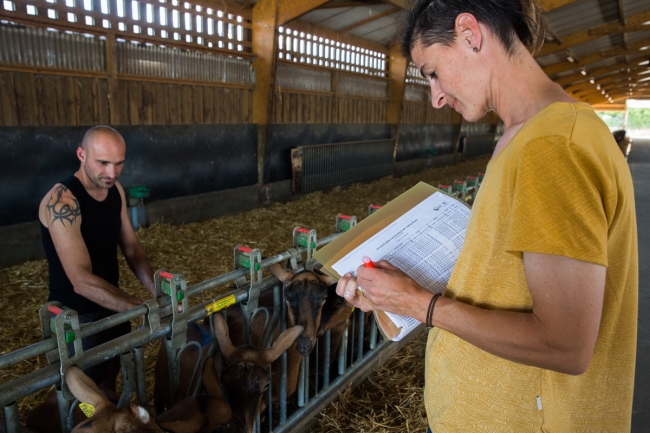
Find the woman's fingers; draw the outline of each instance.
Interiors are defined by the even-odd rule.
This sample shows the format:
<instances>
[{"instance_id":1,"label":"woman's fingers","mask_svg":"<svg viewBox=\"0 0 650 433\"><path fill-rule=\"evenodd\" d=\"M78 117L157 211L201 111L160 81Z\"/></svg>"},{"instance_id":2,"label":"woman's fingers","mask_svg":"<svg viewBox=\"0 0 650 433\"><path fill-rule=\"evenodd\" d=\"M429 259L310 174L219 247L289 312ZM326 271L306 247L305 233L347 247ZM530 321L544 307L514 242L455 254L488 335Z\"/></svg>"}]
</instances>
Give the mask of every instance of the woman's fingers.
<instances>
[{"instance_id":1,"label":"woman's fingers","mask_svg":"<svg viewBox=\"0 0 650 433\"><path fill-rule=\"evenodd\" d=\"M336 291L338 295L342 297L351 304L358 308L359 308L366 312L372 310L372 306L367 299L359 295L360 293L358 284L356 278L349 273L346 273L338 282Z\"/></svg>"}]
</instances>

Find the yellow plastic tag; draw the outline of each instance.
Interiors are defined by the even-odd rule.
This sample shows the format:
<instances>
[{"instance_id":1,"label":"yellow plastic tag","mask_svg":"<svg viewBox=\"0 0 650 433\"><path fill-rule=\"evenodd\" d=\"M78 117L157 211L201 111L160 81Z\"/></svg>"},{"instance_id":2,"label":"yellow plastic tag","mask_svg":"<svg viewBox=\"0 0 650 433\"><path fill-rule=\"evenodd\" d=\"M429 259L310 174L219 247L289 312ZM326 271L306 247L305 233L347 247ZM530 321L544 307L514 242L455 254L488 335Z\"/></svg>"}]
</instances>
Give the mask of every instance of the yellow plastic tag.
<instances>
[{"instance_id":1,"label":"yellow plastic tag","mask_svg":"<svg viewBox=\"0 0 650 433\"><path fill-rule=\"evenodd\" d=\"M95 407L91 404L87 403L81 403L80 402L79 407L82 411L88 418L92 417L95 411Z\"/></svg>"},{"instance_id":2,"label":"yellow plastic tag","mask_svg":"<svg viewBox=\"0 0 650 433\"><path fill-rule=\"evenodd\" d=\"M222 310L236 303L236 299L235 295L230 295L205 306L206 312L207 310L208 315L212 315L214 313Z\"/></svg>"}]
</instances>

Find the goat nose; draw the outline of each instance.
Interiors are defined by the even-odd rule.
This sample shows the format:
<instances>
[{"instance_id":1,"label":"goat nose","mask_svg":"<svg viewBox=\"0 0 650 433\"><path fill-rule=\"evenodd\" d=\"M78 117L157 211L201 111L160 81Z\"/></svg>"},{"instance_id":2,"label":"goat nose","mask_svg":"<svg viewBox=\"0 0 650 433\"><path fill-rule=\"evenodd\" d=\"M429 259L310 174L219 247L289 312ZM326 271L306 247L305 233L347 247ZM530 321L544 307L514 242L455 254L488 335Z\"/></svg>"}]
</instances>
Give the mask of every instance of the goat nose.
<instances>
[{"instance_id":1,"label":"goat nose","mask_svg":"<svg viewBox=\"0 0 650 433\"><path fill-rule=\"evenodd\" d=\"M301 355L305 356L309 355L312 349L313 345L313 344L312 340L306 337L301 337L296 340L296 348Z\"/></svg>"}]
</instances>

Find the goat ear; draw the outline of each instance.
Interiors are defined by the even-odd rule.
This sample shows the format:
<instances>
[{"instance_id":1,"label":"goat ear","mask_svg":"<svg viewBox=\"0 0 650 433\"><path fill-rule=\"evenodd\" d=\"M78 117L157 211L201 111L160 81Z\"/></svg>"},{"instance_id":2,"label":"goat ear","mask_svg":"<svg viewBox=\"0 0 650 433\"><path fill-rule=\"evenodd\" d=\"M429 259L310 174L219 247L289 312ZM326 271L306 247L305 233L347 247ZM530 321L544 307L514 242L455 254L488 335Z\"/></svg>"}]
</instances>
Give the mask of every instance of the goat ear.
<instances>
[{"instance_id":1,"label":"goat ear","mask_svg":"<svg viewBox=\"0 0 650 433\"><path fill-rule=\"evenodd\" d=\"M102 404L106 404L111 405L104 395L99 389L93 380L88 377L79 367L73 366L66 370L65 375L65 379L68 386L73 395L81 402L90 403L96 408Z\"/></svg>"},{"instance_id":2,"label":"goat ear","mask_svg":"<svg viewBox=\"0 0 650 433\"><path fill-rule=\"evenodd\" d=\"M287 285L293 278L294 274L284 269L280 264L277 263L270 266L269 265L269 269L273 275L277 277L281 281Z\"/></svg>"},{"instance_id":3,"label":"goat ear","mask_svg":"<svg viewBox=\"0 0 650 433\"><path fill-rule=\"evenodd\" d=\"M334 285L338 283L337 279L327 274L320 272L316 274L321 282L327 286L329 286Z\"/></svg>"},{"instance_id":4,"label":"goat ear","mask_svg":"<svg viewBox=\"0 0 650 433\"><path fill-rule=\"evenodd\" d=\"M304 329L302 325L296 325L284 331L278 338L271 348L265 350L262 355L265 362L269 364L276 360L281 354L287 350L302 333Z\"/></svg>"},{"instance_id":5,"label":"goat ear","mask_svg":"<svg viewBox=\"0 0 650 433\"><path fill-rule=\"evenodd\" d=\"M222 397L220 384L217 375L215 364L215 357L208 357L205 361L202 376L203 383L208 394L217 397Z\"/></svg>"},{"instance_id":6,"label":"goat ear","mask_svg":"<svg viewBox=\"0 0 650 433\"><path fill-rule=\"evenodd\" d=\"M230 340L228 327L226 321L222 315L216 312L213 316L213 323L216 337L219 344L219 348L225 359L227 364L229 364L235 354L239 353L239 349L234 346Z\"/></svg>"}]
</instances>

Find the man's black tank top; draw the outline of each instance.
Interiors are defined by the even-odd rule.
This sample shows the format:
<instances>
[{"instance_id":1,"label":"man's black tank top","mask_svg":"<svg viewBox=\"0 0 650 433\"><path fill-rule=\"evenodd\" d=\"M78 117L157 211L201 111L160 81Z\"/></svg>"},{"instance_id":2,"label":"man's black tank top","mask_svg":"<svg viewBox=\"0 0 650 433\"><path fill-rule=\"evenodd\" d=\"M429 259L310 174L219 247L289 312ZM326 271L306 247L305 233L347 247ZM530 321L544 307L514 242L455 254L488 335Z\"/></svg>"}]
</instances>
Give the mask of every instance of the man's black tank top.
<instances>
[{"instance_id":1,"label":"man's black tank top","mask_svg":"<svg viewBox=\"0 0 650 433\"><path fill-rule=\"evenodd\" d=\"M59 183L66 186L78 201L81 213L81 233L88 251L92 265L92 272L115 286L119 284L119 270L117 258L117 248L119 235L121 228L121 219L122 199L116 186L110 187L106 200L99 202L90 196L78 178L71 176ZM74 292L73 287L64 270L53 243L48 229L41 222L41 230L42 240L49 266L49 301L58 301L81 314L92 313L104 309L101 306Z\"/></svg>"}]
</instances>

